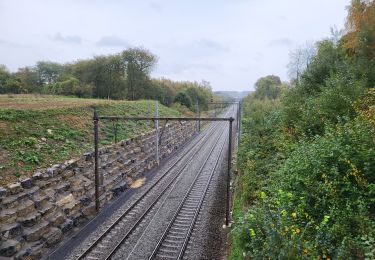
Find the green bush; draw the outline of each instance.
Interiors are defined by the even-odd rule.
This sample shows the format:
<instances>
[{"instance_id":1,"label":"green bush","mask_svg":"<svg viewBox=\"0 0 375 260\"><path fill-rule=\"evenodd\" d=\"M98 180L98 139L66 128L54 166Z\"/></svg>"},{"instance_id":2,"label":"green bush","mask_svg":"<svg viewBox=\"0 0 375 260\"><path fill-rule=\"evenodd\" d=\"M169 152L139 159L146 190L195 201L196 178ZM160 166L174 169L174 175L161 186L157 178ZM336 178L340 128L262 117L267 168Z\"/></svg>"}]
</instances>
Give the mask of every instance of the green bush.
<instances>
[{"instance_id":1,"label":"green bush","mask_svg":"<svg viewBox=\"0 0 375 260\"><path fill-rule=\"evenodd\" d=\"M317 43L317 53L309 62L299 78L292 81L292 86L282 90L280 102L271 103L261 95L254 95L245 99L243 115L243 135L238 154L239 175L236 180L234 207L234 226L232 234L232 243L230 259L375 259L375 91L373 87L373 71L374 55L372 41L375 30L368 30L360 24L364 21L373 27L375 4L353 0L349 12L350 27L347 34L338 41L326 40ZM351 40L355 35L361 40L365 34L367 40L353 46ZM367 5L372 11L366 11Z\"/></svg>"},{"instance_id":2,"label":"green bush","mask_svg":"<svg viewBox=\"0 0 375 260\"><path fill-rule=\"evenodd\" d=\"M273 176L274 180L260 192L260 199L250 207L235 230L240 240L244 242L243 247L250 257L321 258L325 257L346 259L351 258L361 258L374 253L375 247L374 241L375 235L374 215L375 203L374 195L375 191L375 160L375 134L374 127L361 117L351 122L332 127L327 127L325 136L318 136L308 141L301 141L296 149Z\"/></svg>"},{"instance_id":3,"label":"green bush","mask_svg":"<svg viewBox=\"0 0 375 260\"><path fill-rule=\"evenodd\" d=\"M193 102L190 97L186 92L187 91L181 91L181 92L177 94L174 100L174 102L178 103L186 107L191 108L193 106Z\"/></svg>"}]
</instances>

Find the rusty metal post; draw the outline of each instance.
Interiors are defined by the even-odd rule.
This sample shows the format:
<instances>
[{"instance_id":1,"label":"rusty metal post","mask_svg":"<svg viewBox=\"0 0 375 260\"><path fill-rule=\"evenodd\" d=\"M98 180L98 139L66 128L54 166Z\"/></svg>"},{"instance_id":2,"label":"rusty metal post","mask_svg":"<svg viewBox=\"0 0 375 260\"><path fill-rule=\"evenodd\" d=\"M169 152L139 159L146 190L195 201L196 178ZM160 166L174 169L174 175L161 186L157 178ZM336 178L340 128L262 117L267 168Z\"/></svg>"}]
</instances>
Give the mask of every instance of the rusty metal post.
<instances>
[{"instance_id":1,"label":"rusty metal post","mask_svg":"<svg viewBox=\"0 0 375 260\"><path fill-rule=\"evenodd\" d=\"M94 110L94 114L93 118L94 126L94 163L95 183L95 203L96 211L98 214L100 206L99 195L99 153L98 149L99 137L99 119L95 108Z\"/></svg>"},{"instance_id":2,"label":"rusty metal post","mask_svg":"<svg viewBox=\"0 0 375 260\"><path fill-rule=\"evenodd\" d=\"M156 117L155 124L155 131L156 131L155 135L156 151L155 158L156 156L156 162L158 166L160 162L159 161L159 133L158 116L159 116L158 111L158 97L156 97L155 114L155 119Z\"/></svg>"},{"instance_id":3,"label":"rusty metal post","mask_svg":"<svg viewBox=\"0 0 375 260\"><path fill-rule=\"evenodd\" d=\"M200 131L200 115L199 106L199 102L197 98L196 105L196 116L198 119L197 125L198 131L199 133Z\"/></svg>"},{"instance_id":4,"label":"rusty metal post","mask_svg":"<svg viewBox=\"0 0 375 260\"><path fill-rule=\"evenodd\" d=\"M240 144L241 132L241 115L242 117L241 113L242 107L242 103L240 99L239 104L239 119L238 134L238 148Z\"/></svg>"},{"instance_id":5,"label":"rusty metal post","mask_svg":"<svg viewBox=\"0 0 375 260\"><path fill-rule=\"evenodd\" d=\"M116 119L114 127L114 133L115 143L117 143L117 123L118 123Z\"/></svg>"},{"instance_id":6,"label":"rusty metal post","mask_svg":"<svg viewBox=\"0 0 375 260\"><path fill-rule=\"evenodd\" d=\"M198 102L198 127L199 133L201 130L201 125L200 114L199 101Z\"/></svg>"},{"instance_id":7,"label":"rusty metal post","mask_svg":"<svg viewBox=\"0 0 375 260\"><path fill-rule=\"evenodd\" d=\"M237 138L237 147L239 147L239 142L240 136L239 138L240 132L239 134L240 124L240 101L239 99L237 106L237 124L236 128Z\"/></svg>"},{"instance_id":8,"label":"rusty metal post","mask_svg":"<svg viewBox=\"0 0 375 260\"><path fill-rule=\"evenodd\" d=\"M232 153L232 124L234 119L231 116L229 123L229 133L228 152L228 160L227 179L227 188L226 193L227 191L226 210L226 219L225 223L227 227L229 225L230 211L230 186L231 176L230 178L231 173L231 169Z\"/></svg>"}]
</instances>

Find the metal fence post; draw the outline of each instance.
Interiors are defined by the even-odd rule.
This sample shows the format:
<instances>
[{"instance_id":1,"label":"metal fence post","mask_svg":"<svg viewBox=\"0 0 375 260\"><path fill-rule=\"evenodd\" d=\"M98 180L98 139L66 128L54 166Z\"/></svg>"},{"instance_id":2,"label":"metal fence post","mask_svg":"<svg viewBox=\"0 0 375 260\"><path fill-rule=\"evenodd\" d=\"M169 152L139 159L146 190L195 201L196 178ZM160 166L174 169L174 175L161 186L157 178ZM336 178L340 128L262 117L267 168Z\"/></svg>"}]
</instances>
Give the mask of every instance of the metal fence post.
<instances>
[{"instance_id":1,"label":"metal fence post","mask_svg":"<svg viewBox=\"0 0 375 260\"><path fill-rule=\"evenodd\" d=\"M239 104L239 120L238 135L238 148L240 144L241 132L241 122L242 118L240 117L242 117L241 113L242 109L242 103L240 99Z\"/></svg>"},{"instance_id":2,"label":"metal fence post","mask_svg":"<svg viewBox=\"0 0 375 260\"><path fill-rule=\"evenodd\" d=\"M228 158L227 181L227 188L226 193L227 191L226 210L226 221L225 223L227 227L229 225L229 221L230 215L229 217L230 207L230 183L231 177L230 179L231 170L232 152L232 123L234 119L234 118L231 117L229 120L229 133L228 152Z\"/></svg>"},{"instance_id":3,"label":"metal fence post","mask_svg":"<svg viewBox=\"0 0 375 260\"><path fill-rule=\"evenodd\" d=\"M236 120L237 118L237 122L236 131L238 135L239 123L239 104L240 104L238 101L237 108L237 116Z\"/></svg>"},{"instance_id":4,"label":"metal fence post","mask_svg":"<svg viewBox=\"0 0 375 260\"><path fill-rule=\"evenodd\" d=\"M158 97L156 97L155 115L155 128L156 132L155 136L156 142L156 162L158 166L159 164L159 133L158 118L157 120L158 116Z\"/></svg>"},{"instance_id":5,"label":"metal fence post","mask_svg":"<svg viewBox=\"0 0 375 260\"><path fill-rule=\"evenodd\" d=\"M114 133L115 143L117 143L117 119L115 122Z\"/></svg>"},{"instance_id":6,"label":"metal fence post","mask_svg":"<svg viewBox=\"0 0 375 260\"><path fill-rule=\"evenodd\" d=\"M94 126L94 163L95 183L95 203L96 211L98 214L100 206L99 195L99 158L98 145L99 139L99 119L95 108L94 110L94 114L93 118Z\"/></svg>"},{"instance_id":7,"label":"metal fence post","mask_svg":"<svg viewBox=\"0 0 375 260\"><path fill-rule=\"evenodd\" d=\"M198 118L197 125L198 132L200 132L200 115L199 106L199 102L200 101L196 100L196 117Z\"/></svg>"},{"instance_id":8,"label":"metal fence post","mask_svg":"<svg viewBox=\"0 0 375 260\"><path fill-rule=\"evenodd\" d=\"M200 133L201 130L201 125L200 114L199 101L197 102L198 106L198 129Z\"/></svg>"}]
</instances>

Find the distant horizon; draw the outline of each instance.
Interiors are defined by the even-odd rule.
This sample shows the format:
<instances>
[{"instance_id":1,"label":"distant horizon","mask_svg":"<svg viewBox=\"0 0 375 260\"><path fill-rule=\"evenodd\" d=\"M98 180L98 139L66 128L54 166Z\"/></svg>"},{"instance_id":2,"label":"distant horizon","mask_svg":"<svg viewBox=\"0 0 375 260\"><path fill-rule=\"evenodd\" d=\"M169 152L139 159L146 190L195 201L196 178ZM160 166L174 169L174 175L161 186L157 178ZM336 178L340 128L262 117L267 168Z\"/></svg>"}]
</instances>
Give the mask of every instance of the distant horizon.
<instances>
[{"instance_id":1,"label":"distant horizon","mask_svg":"<svg viewBox=\"0 0 375 260\"><path fill-rule=\"evenodd\" d=\"M346 7L351 0L314 1L288 0L282 1L272 0L262 1L256 0L214 1L194 1L178 2L170 0L122 1L110 0L106 2L77 0L56 1L36 0L32 1L20 0L0 0L0 23L2 34L0 38L0 64L4 64L9 70L15 72L19 67L32 66L38 61L47 61L66 63L102 55L114 54L130 47L143 46L159 57L158 65L151 75L154 79L162 77L177 81L209 81L214 91L227 90L245 91L253 89L258 78L268 75L277 75L284 81L288 81L287 66L289 59L289 52L308 42L314 42L330 37L330 28L335 26L339 29L343 28L347 12Z\"/></svg>"}]
</instances>

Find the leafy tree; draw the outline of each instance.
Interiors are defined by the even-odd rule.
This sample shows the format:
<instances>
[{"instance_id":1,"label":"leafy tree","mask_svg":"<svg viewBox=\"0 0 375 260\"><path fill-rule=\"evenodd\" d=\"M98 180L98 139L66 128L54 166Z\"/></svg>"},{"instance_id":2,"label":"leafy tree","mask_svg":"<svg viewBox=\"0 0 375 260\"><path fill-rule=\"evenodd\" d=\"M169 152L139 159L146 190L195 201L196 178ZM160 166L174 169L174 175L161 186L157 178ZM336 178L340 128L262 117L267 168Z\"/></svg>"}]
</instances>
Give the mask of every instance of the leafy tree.
<instances>
[{"instance_id":1,"label":"leafy tree","mask_svg":"<svg viewBox=\"0 0 375 260\"><path fill-rule=\"evenodd\" d=\"M255 92L255 97L261 99L267 99L265 98L272 99L276 99L281 94L281 90L280 85L281 87L281 82L280 77L272 75L268 75L270 76L263 77L257 80L255 84L256 89Z\"/></svg>"},{"instance_id":2,"label":"leafy tree","mask_svg":"<svg viewBox=\"0 0 375 260\"><path fill-rule=\"evenodd\" d=\"M0 65L0 93L16 93L14 94L22 93L26 93L26 91L22 86L20 80L10 73L4 65Z\"/></svg>"},{"instance_id":3,"label":"leafy tree","mask_svg":"<svg viewBox=\"0 0 375 260\"><path fill-rule=\"evenodd\" d=\"M348 9L348 14L346 24L347 33L344 37L344 46L353 53L363 51L363 48L367 48L370 55L374 56L375 52L375 37L374 39L375 31L375 1L352 0L352 2Z\"/></svg>"},{"instance_id":4,"label":"leafy tree","mask_svg":"<svg viewBox=\"0 0 375 260\"><path fill-rule=\"evenodd\" d=\"M188 99L182 98L184 104L190 108L195 110L195 104L198 99L201 109L204 110L208 108L207 103L211 100L213 95L210 84L206 81L199 82L181 82L164 79L151 79L150 74L156 65L157 61L157 57L149 51L143 48L131 48L117 54L97 56L90 59L80 60L70 63L62 64L46 61L39 61L35 67L27 67L21 68L15 73L9 73L3 65L0 69L0 93L46 93L60 95L72 95L80 97L92 97L112 99L154 99L158 97L161 103L169 106L173 104L177 93L184 92Z\"/></svg>"},{"instance_id":5,"label":"leafy tree","mask_svg":"<svg viewBox=\"0 0 375 260\"><path fill-rule=\"evenodd\" d=\"M192 102L192 104L190 108L194 111L196 110L196 105L198 101L198 103L201 110L207 110L208 108L208 102L210 102L212 95L211 89L209 87L195 83L191 84L188 84L185 89L186 93L190 98Z\"/></svg>"},{"instance_id":6,"label":"leafy tree","mask_svg":"<svg viewBox=\"0 0 375 260\"><path fill-rule=\"evenodd\" d=\"M117 54L118 55L101 56L97 56L93 59L87 60L81 60L71 65L70 66L73 74L75 78L79 79L86 86L93 86L93 95L97 97L103 98L114 99L120 99L125 98L126 94L125 78L125 74L124 67L122 61L121 55Z\"/></svg>"},{"instance_id":7,"label":"leafy tree","mask_svg":"<svg viewBox=\"0 0 375 260\"><path fill-rule=\"evenodd\" d=\"M174 101L175 102L187 107L190 108L192 107L193 103L190 97L186 92L187 91L182 91L178 93L175 98Z\"/></svg>"},{"instance_id":8,"label":"leafy tree","mask_svg":"<svg viewBox=\"0 0 375 260\"><path fill-rule=\"evenodd\" d=\"M132 100L139 99L144 97L143 93L147 91L148 82L150 73L155 66L157 61L157 57L149 51L143 48L130 48L122 52L122 57L127 76L126 78L126 82L128 89L128 99Z\"/></svg>"},{"instance_id":9,"label":"leafy tree","mask_svg":"<svg viewBox=\"0 0 375 260\"><path fill-rule=\"evenodd\" d=\"M164 79L158 80L152 79L150 89L146 94L145 98L150 99L154 99L152 98L158 97L158 99L162 104L167 106L171 106L173 102L176 95L176 90L171 86L167 83L171 83L171 81L167 82L169 81L163 80Z\"/></svg>"},{"instance_id":10,"label":"leafy tree","mask_svg":"<svg viewBox=\"0 0 375 260\"><path fill-rule=\"evenodd\" d=\"M77 79L73 77L70 77L63 81L56 82L56 83L45 86L45 92L50 94L65 95L67 96L72 95L79 97L88 97L92 96L93 86L89 84L82 83Z\"/></svg>"},{"instance_id":11,"label":"leafy tree","mask_svg":"<svg viewBox=\"0 0 375 260\"><path fill-rule=\"evenodd\" d=\"M39 84L44 85L52 84L56 82L60 76L64 73L65 67L62 65L58 63L46 61L38 61L36 65L36 70L39 76Z\"/></svg>"},{"instance_id":12,"label":"leafy tree","mask_svg":"<svg viewBox=\"0 0 375 260\"><path fill-rule=\"evenodd\" d=\"M304 91L308 95L319 92L321 87L326 79L333 73L337 72L339 67L343 62L343 52L337 47L333 41L329 40L324 40L317 43L317 53L308 67L305 71L301 76L301 84Z\"/></svg>"},{"instance_id":13,"label":"leafy tree","mask_svg":"<svg viewBox=\"0 0 375 260\"><path fill-rule=\"evenodd\" d=\"M42 90L39 85L39 77L37 72L34 67L25 67L23 68L19 68L17 72L13 75L16 77L20 80L23 89L24 89L29 93L40 93Z\"/></svg>"},{"instance_id":14,"label":"leafy tree","mask_svg":"<svg viewBox=\"0 0 375 260\"><path fill-rule=\"evenodd\" d=\"M347 19L346 28L347 33L342 39L342 44L347 51L351 60L357 68L357 72L361 77L366 79L368 87L375 87L375 71L372 69L375 65L375 2L373 1L353 0L348 10L349 12Z\"/></svg>"}]
</instances>

